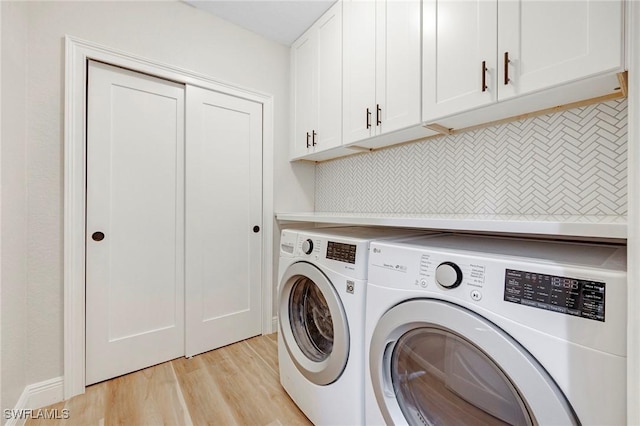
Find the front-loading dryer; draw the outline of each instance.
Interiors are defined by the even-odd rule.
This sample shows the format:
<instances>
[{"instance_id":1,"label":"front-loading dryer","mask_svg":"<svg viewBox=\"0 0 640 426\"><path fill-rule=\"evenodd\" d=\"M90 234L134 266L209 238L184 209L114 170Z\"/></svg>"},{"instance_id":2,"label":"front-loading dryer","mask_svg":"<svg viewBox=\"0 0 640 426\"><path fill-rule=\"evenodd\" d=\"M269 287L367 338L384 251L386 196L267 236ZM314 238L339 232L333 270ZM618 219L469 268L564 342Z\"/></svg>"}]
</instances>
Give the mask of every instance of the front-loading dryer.
<instances>
[{"instance_id":1,"label":"front-loading dryer","mask_svg":"<svg viewBox=\"0 0 640 426\"><path fill-rule=\"evenodd\" d=\"M296 404L315 425L361 425L364 421L364 317L368 254L370 241L415 236L421 232L413 230L400 230L388 228L341 227L295 230L291 229L283 230L281 235L278 295L279 332L278 337L278 355L281 384Z\"/></svg>"},{"instance_id":2,"label":"front-loading dryer","mask_svg":"<svg viewBox=\"0 0 640 426\"><path fill-rule=\"evenodd\" d=\"M365 388L366 424L458 425L467 424L556 425L621 425L626 423L626 252L625 246L571 243L462 235L442 235L414 240L407 243L373 243L371 247L366 309L366 380Z\"/></svg>"}]
</instances>

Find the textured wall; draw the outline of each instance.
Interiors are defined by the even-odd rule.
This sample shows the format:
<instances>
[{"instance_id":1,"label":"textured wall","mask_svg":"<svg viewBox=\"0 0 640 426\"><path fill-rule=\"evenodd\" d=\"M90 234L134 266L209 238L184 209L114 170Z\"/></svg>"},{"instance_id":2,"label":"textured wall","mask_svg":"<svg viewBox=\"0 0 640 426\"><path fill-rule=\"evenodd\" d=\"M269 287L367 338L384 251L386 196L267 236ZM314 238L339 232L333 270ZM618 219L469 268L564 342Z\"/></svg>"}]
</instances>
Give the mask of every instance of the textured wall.
<instances>
[{"instance_id":1,"label":"textured wall","mask_svg":"<svg viewBox=\"0 0 640 426\"><path fill-rule=\"evenodd\" d=\"M1 296L0 319L2 340L1 349L1 409L14 407L26 384L26 367L25 363L27 319L27 178L26 173L27 107L26 103L27 83L27 12L26 3L10 2L2 1L0 5L2 12L1 28L2 32L2 87L0 163L1 211L0 233L1 255L0 270Z\"/></svg>"},{"instance_id":2,"label":"textured wall","mask_svg":"<svg viewBox=\"0 0 640 426\"><path fill-rule=\"evenodd\" d=\"M515 214L625 215L627 210L627 100L623 99L589 106L464 133L321 163L316 168L316 211L339 212L457 214Z\"/></svg>"}]
</instances>

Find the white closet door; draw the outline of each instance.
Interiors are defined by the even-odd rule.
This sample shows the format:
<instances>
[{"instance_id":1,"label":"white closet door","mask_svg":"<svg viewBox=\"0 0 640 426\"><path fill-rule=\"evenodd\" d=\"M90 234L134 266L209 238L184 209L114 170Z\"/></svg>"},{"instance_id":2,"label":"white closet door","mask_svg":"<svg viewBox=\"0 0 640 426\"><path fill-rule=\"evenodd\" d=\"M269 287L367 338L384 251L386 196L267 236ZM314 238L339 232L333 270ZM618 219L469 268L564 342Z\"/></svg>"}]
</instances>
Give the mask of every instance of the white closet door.
<instances>
[{"instance_id":1,"label":"white closet door","mask_svg":"<svg viewBox=\"0 0 640 426\"><path fill-rule=\"evenodd\" d=\"M87 133L86 323L86 383L91 384L181 356L184 350L184 86L92 61L89 66Z\"/></svg>"},{"instance_id":2,"label":"white closet door","mask_svg":"<svg viewBox=\"0 0 640 426\"><path fill-rule=\"evenodd\" d=\"M257 103L187 85L186 204L186 355L190 356L261 334L261 241L261 231L254 232L254 227L261 227L262 207L262 106Z\"/></svg>"}]
</instances>

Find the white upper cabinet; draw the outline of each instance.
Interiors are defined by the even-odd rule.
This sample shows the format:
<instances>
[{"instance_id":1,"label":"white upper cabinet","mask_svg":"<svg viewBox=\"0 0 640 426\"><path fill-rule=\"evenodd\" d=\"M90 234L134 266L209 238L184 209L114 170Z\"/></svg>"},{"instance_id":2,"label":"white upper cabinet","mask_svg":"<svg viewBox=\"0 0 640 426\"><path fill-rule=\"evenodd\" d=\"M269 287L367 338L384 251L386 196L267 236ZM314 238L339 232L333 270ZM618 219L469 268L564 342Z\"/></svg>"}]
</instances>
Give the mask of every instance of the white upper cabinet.
<instances>
[{"instance_id":1,"label":"white upper cabinet","mask_svg":"<svg viewBox=\"0 0 640 426\"><path fill-rule=\"evenodd\" d=\"M611 0L549 1L531 0L424 0L423 11L424 30L423 34L424 70L423 93L423 121L429 123L442 118L490 104L580 81L590 77L621 71L623 67L623 14L621 1ZM495 114L486 111L475 114L470 120L478 123L609 93L616 88L607 81L598 81L602 88L591 87L587 90L566 90L562 88L547 99L555 104L545 105L544 100L537 99L519 103L517 112L510 113L507 107Z\"/></svg>"},{"instance_id":2,"label":"white upper cabinet","mask_svg":"<svg viewBox=\"0 0 640 426\"><path fill-rule=\"evenodd\" d=\"M353 1L345 0L344 5L344 39L343 100L344 119L343 124L343 136L345 144L373 136L375 132L375 104L376 82L375 74L376 68L376 1Z\"/></svg>"},{"instance_id":3,"label":"white upper cabinet","mask_svg":"<svg viewBox=\"0 0 640 426\"><path fill-rule=\"evenodd\" d=\"M497 2L489 0L461 1L425 0L423 6L424 19L423 46L424 51L423 60L424 73L423 120L428 120L492 103L497 100L497 57L496 53L497 39Z\"/></svg>"},{"instance_id":4,"label":"white upper cabinet","mask_svg":"<svg viewBox=\"0 0 640 426\"><path fill-rule=\"evenodd\" d=\"M317 103L314 98L315 86L315 80L317 40L307 33L300 38L296 42L292 47L293 95L294 128L292 137L293 139L293 148L292 157L298 157L313 152L310 136L308 136L314 127L314 120Z\"/></svg>"},{"instance_id":5,"label":"white upper cabinet","mask_svg":"<svg viewBox=\"0 0 640 426\"><path fill-rule=\"evenodd\" d=\"M380 133L391 132L418 124L421 120L421 81L422 77L421 60L421 5L419 1L408 1L388 0L377 2L377 15L376 58L378 58L376 66L376 102L380 110Z\"/></svg>"},{"instance_id":6,"label":"white upper cabinet","mask_svg":"<svg viewBox=\"0 0 640 426\"><path fill-rule=\"evenodd\" d=\"M342 145L342 3L338 2L330 9L304 34L291 47L291 60L293 76L293 111L292 160L306 155L336 147Z\"/></svg>"},{"instance_id":7,"label":"white upper cabinet","mask_svg":"<svg viewBox=\"0 0 640 426\"><path fill-rule=\"evenodd\" d=\"M624 71L624 0L338 0L292 47L293 130L291 159L324 160L444 133L463 130L579 102L596 101L602 96L623 96L626 85L620 72Z\"/></svg>"},{"instance_id":8,"label":"white upper cabinet","mask_svg":"<svg viewBox=\"0 0 640 426\"><path fill-rule=\"evenodd\" d=\"M420 124L421 92L421 2L415 1L380 0L374 1L346 0L344 4L344 89L343 105L344 111L343 133L344 143L351 143Z\"/></svg>"},{"instance_id":9,"label":"white upper cabinet","mask_svg":"<svg viewBox=\"0 0 640 426\"><path fill-rule=\"evenodd\" d=\"M622 65L623 51L622 39L623 33L623 18L622 3L618 1L588 0L570 1L498 0L498 54L499 99L504 99L536 91L594 75L619 69Z\"/></svg>"}]
</instances>

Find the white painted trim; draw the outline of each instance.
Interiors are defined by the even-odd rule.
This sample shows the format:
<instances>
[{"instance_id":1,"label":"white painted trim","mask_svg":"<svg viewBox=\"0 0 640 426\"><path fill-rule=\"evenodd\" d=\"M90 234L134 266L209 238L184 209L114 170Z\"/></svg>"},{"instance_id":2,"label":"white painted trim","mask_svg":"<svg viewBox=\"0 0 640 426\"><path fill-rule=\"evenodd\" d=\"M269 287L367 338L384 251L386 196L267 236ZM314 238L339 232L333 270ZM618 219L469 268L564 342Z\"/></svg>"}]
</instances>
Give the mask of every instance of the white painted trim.
<instances>
[{"instance_id":1,"label":"white painted trim","mask_svg":"<svg viewBox=\"0 0 640 426\"><path fill-rule=\"evenodd\" d=\"M14 408L14 412L25 410L36 409L44 407L59 402L63 400L63 377L57 377L48 380L26 386L18 400ZM23 425L27 419L26 417L19 418L17 417L11 417L5 424L5 426Z\"/></svg>"},{"instance_id":2,"label":"white painted trim","mask_svg":"<svg viewBox=\"0 0 640 426\"><path fill-rule=\"evenodd\" d=\"M627 21L629 30L627 34L628 64L628 187L628 253L627 272L628 276L627 333L627 425L640 425L640 312L637 308L640 304L640 245L640 150L638 146L640 142L640 1L627 1Z\"/></svg>"},{"instance_id":3,"label":"white painted trim","mask_svg":"<svg viewBox=\"0 0 640 426\"><path fill-rule=\"evenodd\" d=\"M274 316L272 319L272 328L273 332L275 332L279 330L279 320L277 316Z\"/></svg>"},{"instance_id":4,"label":"white painted trim","mask_svg":"<svg viewBox=\"0 0 640 426\"><path fill-rule=\"evenodd\" d=\"M264 117L263 140L263 215L262 222L263 234L262 297L262 334L272 333L272 265L273 259L272 240L274 215L273 206L273 153L274 147L273 96L239 87L198 73L161 63L70 36L65 37L65 125L64 144L65 148L64 185L64 398L68 399L85 391L85 202L85 127L86 60L92 59L170 80L232 95L263 104Z\"/></svg>"},{"instance_id":5,"label":"white painted trim","mask_svg":"<svg viewBox=\"0 0 640 426\"><path fill-rule=\"evenodd\" d=\"M262 319L263 329L263 334L270 334L276 330L272 326L273 282L273 237L275 217L274 204L274 104L272 96L263 102L263 211L262 230L263 234L262 263L262 280L263 284L262 289L263 311Z\"/></svg>"},{"instance_id":6,"label":"white painted trim","mask_svg":"<svg viewBox=\"0 0 640 426\"><path fill-rule=\"evenodd\" d=\"M0 151L0 235L2 235L2 197L3 189L1 184L2 168L2 161L1 148ZM0 65L0 129L3 129L2 116L2 78L2 68ZM0 240L0 306L2 306L2 249L2 245ZM0 4L0 46L2 46L2 7ZM5 407L2 403L2 375L0 372L0 407ZM0 318L0 348L2 348L2 322ZM0 147L2 147L2 133L0 130ZM2 364L2 352L0 349L0 367Z\"/></svg>"}]
</instances>

